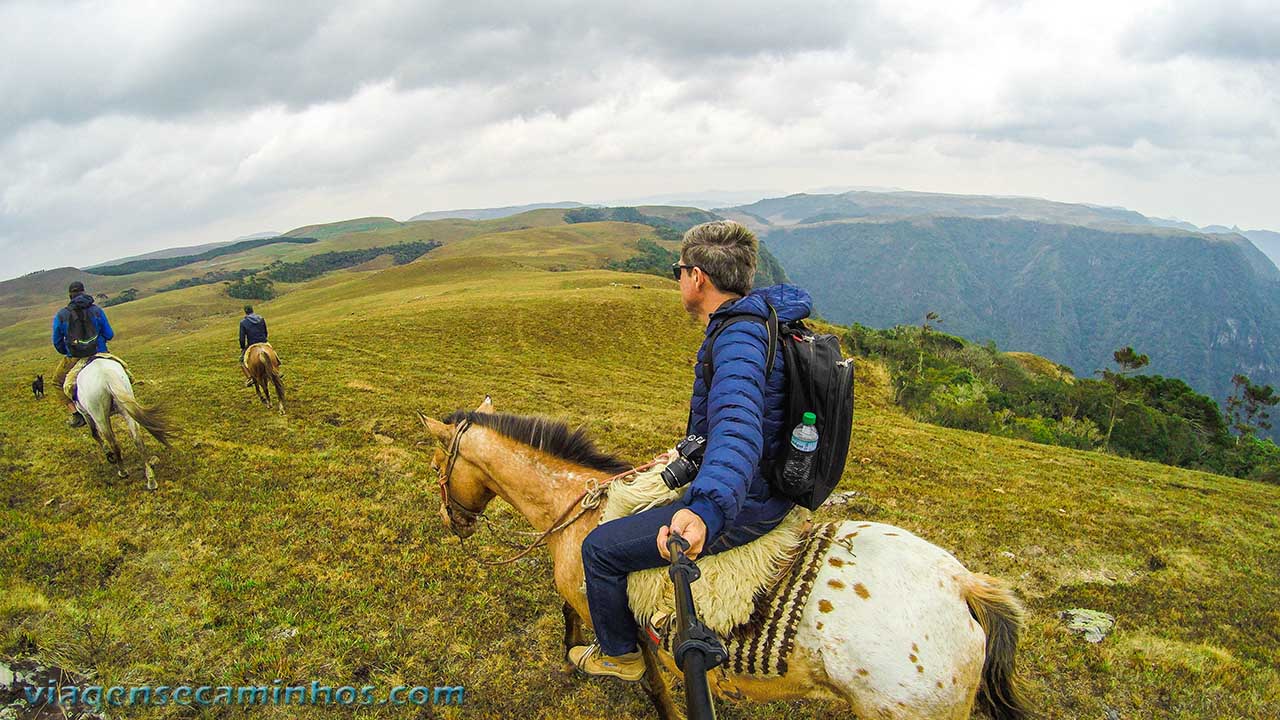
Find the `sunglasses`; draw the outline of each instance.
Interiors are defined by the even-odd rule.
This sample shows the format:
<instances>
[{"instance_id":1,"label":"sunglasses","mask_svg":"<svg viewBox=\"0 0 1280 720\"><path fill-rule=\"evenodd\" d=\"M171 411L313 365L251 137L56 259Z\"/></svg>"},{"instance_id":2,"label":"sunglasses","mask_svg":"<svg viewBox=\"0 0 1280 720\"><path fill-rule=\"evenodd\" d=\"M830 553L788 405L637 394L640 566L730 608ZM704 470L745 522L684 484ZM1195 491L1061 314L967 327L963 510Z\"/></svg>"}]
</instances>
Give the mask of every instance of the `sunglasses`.
<instances>
[{"instance_id":1,"label":"sunglasses","mask_svg":"<svg viewBox=\"0 0 1280 720\"><path fill-rule=\"evenodd\" d=\"M687 265L676 262L671 264L671 270L673 278L678 282L681 278L683 269L692 269L698 266L693 265Z\"/></svg>"}]
</instances>

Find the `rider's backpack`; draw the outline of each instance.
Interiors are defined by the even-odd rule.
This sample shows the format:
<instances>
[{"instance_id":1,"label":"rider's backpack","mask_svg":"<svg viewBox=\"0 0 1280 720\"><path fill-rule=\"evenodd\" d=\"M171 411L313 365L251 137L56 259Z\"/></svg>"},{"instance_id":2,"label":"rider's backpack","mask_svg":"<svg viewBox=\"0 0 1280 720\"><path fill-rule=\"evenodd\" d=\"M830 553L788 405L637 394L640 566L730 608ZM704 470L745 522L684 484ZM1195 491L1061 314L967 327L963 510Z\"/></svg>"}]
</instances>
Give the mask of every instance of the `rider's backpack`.
<instances>
[{"instance_id":1,"label":"rider's backpack","mask_svg":"<svg viewBox=\"0 0 1280 720\"><path fill-rule=\"evenodd\" d=\"M812 510L817 508L826 500L840 480L846 461L850 439L854 399L853 391L854 373L853 358L843 358L839 337L828 334L816 334L800 321L780 323L772 306L768 320L749 314L730 315L713 331L701 370L703 382L709 393L714 369L714 343L723 329L736 322L758 322L767 326L769 337L765 376L771 374L777 349L782 349L786 375L786 414L781 433L779 454L764 471L773 492ZM782 482L782 476L790 446L790 434L806 412L815 413L819 443L810 478L805 482L795 484Z\"/></svg>"},{"instance_id":2,"label":"rider's backpack","mask_svg":"<svg viewBox=\"0 0 1280 720\"><path fill-rule=\"evenodd\" d=\"M91 309L94 306L82 307L67 305L68 319L65 343L71 357L81 358L90 357L98 352L98 330Z\"/></svg>"}]
</instances>

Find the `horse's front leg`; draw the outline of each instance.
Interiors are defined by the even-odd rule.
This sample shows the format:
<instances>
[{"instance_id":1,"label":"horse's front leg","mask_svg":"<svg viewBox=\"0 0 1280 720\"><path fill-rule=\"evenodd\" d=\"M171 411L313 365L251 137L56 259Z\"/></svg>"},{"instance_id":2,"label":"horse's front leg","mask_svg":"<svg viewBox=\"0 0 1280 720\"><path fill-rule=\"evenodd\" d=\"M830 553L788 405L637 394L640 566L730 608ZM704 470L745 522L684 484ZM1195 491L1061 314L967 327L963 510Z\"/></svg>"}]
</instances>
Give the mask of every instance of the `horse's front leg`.
<instances>
[{"instance_id":1,"label":"horse's front leg","mask_svg":"<svg viewBox=\"0 0 1280 720\"><path fill-rule=\"evenodd\" d=\"M670 689L662 672L661 664L657 656L657 649L645 631L641 629L639 642L645 665L645 671L643 686L661 720L682 720L684 716L679 709L673 699Z\"/></svg>"},{"instance_id":2,"label":"horse's front leg","mask_svg":"<svg viewBox=\"0 0 1280 720\"><path fill-rule=\"evenodd\" d=\"M587 644L582 634L584 619L588 617L589 607L585 594L584 575L580 550L585 532L575 533L564 533L550 543L555 565L555 585L564 602L566 659L568 647ZM644 658L646 671L641 686L654 705L661 720L680 720L684 717L673 700L654 646L646 631L640 629L638 641ZM570 663L569 670L574 669Z\"/></svg>"},{"instance_id":3,"label":"horse's front leg","mask_svg":"<svg viewBox=\"0 0 1280 720\"><path fill-rule=\"evenodd\" d=\"M94 440L98 442L105 452L105 448L103 445L103 440L93 416L86 408L77 405L77 411L86 419L86 423Z\"/></svg>"},{"instance_id":4,"label":"horse's front leg","mask_svg":"<svg viewBox=\"0 0 1280 720\"><path fill-rule=\"evenodd\" d=\"M565 623L564 646L566 660L565 667L566 673L573 674L576 669L574 665L567 661L568 651L574 647L587 644L583 631L582 619L574 608L567 601L562 604L562 611Z\"/></svg>"}]
</instances>

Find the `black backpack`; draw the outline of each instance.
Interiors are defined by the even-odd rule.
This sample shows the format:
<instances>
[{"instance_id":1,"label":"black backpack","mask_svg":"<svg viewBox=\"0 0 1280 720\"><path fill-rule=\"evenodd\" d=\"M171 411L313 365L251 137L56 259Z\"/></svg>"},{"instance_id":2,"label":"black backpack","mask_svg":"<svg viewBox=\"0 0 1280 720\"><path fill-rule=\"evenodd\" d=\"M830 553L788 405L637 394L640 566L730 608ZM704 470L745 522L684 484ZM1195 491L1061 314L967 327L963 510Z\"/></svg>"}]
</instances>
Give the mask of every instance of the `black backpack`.
<instances>
[{"instance_id":1,"label":"black backpack","mask_svg":"<svg viewBox=\"0 0 1280 720\"><path fill-rule=\"evenodd\" d=\"M846 462L850 440L854 401L854 361L843 357L839 338L829 334L816 334L800 321L780 323L771 305L769 320L750 314L735 314L724 319L711 336L705 360L700 368L703 381L709 394L714 370L714 343L724 329L736 322L759 322L766 326L769 336L765 375L766 381L773 369L776 350L780 347L783 353L786 376L786 413L780 439L782 451L764 471L773 494L787 498L811 510L817 509L829 496L839 481ZM784 481L783 472L790 449L790 434L806 412L815 413L820 442L810 477L797 483Z\"/></svg>"},{"instance_id":2,"label":"black backpack","mask_svg":"<svg viewBox=\"0 0 1280 720\"><path fill-rule=\"evenodd\" d=\"M92 305L83 308L72 305L67 305L68 319L66 335L66 346L71 356L78 358L90 357L98 353L98 334L97 327L91 312Z\"/></svg>"}]
</instances>

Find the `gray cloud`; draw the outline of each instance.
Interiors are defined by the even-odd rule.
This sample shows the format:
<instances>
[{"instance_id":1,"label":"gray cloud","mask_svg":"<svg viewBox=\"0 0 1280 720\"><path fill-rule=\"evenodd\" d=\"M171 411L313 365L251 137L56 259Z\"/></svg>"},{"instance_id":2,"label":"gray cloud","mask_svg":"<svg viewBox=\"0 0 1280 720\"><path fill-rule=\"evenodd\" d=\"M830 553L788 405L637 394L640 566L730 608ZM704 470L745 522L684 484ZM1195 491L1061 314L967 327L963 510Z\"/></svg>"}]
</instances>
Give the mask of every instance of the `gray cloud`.
<instances>
[{"instance_id":1,"label":"gray cloud","mask_svg":"<svg viewBox=\"0 0 1280 720\"><path fill-rule=\"evenodd\" d=\"M792 6L782 15L772 3L721 3L691 14L685 4L620 2L517 4L490 2L382 2L337 7L327 3L173 3L154 8L154 16L142 16L137 7L96 3L12 3L0 7L0 27L7 27L6 62L0 70L1 121L11 126L39 118L67 124L109 112L159 117L280 103L292 108L345 98L365 84L390 81L405 89L473 83L497 83L588 79L614 59L628 57L669 64L677 71L714 59L739 59L844 46L854 40L875 38L893 25L876 23L874 7L858 3L820 2Z\"/></svg>"},{"instance_id":2,"label":"gray cloud","mask_svg":"<svg viewBox=\"0 0 1280 720\"><path fill-rule=\"evenodd\" d=\"M1274 3L1267 0L1223 0L1219 2L1167 4L1159 6L1133 26L1126 43L1133 51L1148 57L1162 58L1193 56L1231 60L1274 62L1280 60L1280 12Z\"/></svg>"},{"instance_id":3,"label":"gray cloud","mask_svg":"<svg viewBox=\"0 0 1280 720\"><path fill-rule=\"evenodd\" d=\"M592 200L723 188L888 185L930 190L1048 195L1057 199L1131 205L1149 213L1259 227L1280 225L1264 187L1280 185L1280 103L1271 66L1254 35L1269 38L1275 23L1240 5L1251 26L1207 3L1174 13L1109 4L868 2L766 3L564 3L272 3L56 4L0 2L0 247L7 276L43 266L85 264L132 252L373 213L406 217L425 210L558 199ZM1211 43L1199 35L1204 26L1223 28Z\"/></svg>"}]
</instances>

